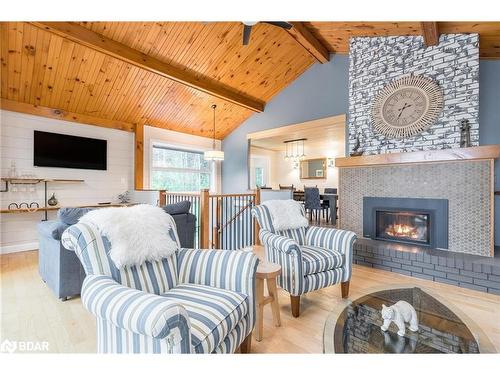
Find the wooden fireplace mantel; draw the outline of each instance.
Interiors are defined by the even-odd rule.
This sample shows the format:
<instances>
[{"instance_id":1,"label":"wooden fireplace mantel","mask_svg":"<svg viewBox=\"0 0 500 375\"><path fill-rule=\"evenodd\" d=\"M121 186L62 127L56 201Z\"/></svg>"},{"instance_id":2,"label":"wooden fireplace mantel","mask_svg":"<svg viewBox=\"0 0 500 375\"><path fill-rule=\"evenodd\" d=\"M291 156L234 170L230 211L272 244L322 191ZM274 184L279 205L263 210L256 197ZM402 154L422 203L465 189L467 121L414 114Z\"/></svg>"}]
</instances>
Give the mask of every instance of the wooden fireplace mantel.
<instances>
[{"instance_id":1,"label":"wooden fireplace mantel","mask_svg":"<svg viewBox=\"0 0 500 375\"><path fill-rule=\"evenodd\" d=\"M476 147L462 148L458 148L442 150L422 151L412 152L390 153L374 155L347 157L335 158L335 166L339 168L370 166L378 166L404 164L440 162L455 161L488 160L492 160L500 157L500 145L485 145Z\"/></svg>"}]
</instances>

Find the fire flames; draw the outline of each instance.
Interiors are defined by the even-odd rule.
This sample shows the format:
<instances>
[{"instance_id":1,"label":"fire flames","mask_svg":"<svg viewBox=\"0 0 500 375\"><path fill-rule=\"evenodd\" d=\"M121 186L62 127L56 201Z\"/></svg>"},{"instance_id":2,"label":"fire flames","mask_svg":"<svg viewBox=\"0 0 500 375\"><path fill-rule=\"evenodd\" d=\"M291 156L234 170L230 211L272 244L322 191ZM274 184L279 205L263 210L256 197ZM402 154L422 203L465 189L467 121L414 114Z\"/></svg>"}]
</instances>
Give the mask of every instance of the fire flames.
<instances>
[{"instance_id":1,"label":"fire flames","mask_svg":"<svg viewBox=\"0 0 500 375\"><path fill-rule=\"evenodd\" d=\"M387 227L385 231L386 234L393 237L401 238L401 237L418 240L419 238L418 232L416 227L414 226L403 224L392 224Z\"/></svg>"}]
</instances>

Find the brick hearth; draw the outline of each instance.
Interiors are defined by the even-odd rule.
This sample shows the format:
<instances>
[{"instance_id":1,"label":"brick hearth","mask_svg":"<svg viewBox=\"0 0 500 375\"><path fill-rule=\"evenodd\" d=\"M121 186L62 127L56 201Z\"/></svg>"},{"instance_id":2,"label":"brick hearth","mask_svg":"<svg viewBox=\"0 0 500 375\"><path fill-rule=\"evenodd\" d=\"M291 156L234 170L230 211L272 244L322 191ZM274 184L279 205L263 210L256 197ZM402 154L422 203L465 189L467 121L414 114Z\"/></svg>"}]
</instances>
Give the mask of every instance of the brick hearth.
<instances>
[{"instance_id":1,"label":"brick hearth","mask_svg":"<svg viewBox=\"0 0 500 375\"><path fill-rule=\"evenodd\" d=\"M480 291L500 295L500 248L496 248L494 258L433 249L428 248L360 238L354 243L354 263L361 265L398 273L405 275L449 284Z\"/></svg>"}]
</instances>

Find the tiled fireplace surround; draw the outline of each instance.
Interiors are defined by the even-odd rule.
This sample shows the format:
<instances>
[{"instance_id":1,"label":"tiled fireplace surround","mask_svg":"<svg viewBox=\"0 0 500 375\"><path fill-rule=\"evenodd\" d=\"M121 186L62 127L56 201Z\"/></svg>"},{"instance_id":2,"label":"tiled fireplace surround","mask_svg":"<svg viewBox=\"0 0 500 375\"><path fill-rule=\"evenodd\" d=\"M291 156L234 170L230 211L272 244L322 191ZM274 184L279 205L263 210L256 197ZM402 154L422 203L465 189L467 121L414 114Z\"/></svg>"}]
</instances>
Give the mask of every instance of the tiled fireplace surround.
<instances>
[{"instance_id":1,"label":"tiled fireplace surround","mask_svg":"<svg viewBox=\"0 0 500 375\"><path fill-rule=\"evenodd\" d=\"M428 279L491 293L500 294L500 262L493 255L492 219L493 215L491 202L492 160L472 160L414 164L386 165L345 167L340 168L339 181L339 194L343 195L339 203L339 227L357 232L359 238L354 245L354 262L362 265L386 270L420 278ZM393 243L362 238L363 230L363 197L428 198L448 199L449 209L449 245L447 250L433 249L411 245Z\"/></svg>"},{"instance_id":2,"label":"tiled fireplace surround","mask_svg":"<svg viewBox=\"0 0 500 375\"><path fill-rule=\"evenodd\" d=\"M449 208L449 250L461 253L486 256L492 256L492 246L491 167L491 162L486 159L476 161L461 161L437 163L341 168L339 177L342 200L340 204L340 215L342 227L353 231L359 234L363 234L363 197L426 198L447 199Z\"/></svg>"}]
</instances>

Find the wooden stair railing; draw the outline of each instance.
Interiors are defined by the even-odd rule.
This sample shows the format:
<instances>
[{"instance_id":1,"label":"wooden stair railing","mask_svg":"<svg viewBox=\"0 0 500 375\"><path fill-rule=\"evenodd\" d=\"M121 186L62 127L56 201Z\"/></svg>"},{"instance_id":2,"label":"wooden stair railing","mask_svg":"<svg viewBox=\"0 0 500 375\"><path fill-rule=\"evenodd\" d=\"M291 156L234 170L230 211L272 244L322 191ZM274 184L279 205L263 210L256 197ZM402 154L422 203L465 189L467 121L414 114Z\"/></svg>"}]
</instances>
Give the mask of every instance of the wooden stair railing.
<instances>
[{"instance_id":1,"label":"wooden stair railing","mask_svg":"<svg viewBox=\"0 0 500 375\"><path fill-rule=\"evenodd\" d=\"M196 215L197 223L197 237L195 242L195 246L204 249L214 248L231 249L259 244L259 228L257 222L252 217L250 212L251 208L260 203L260 190L257 190L253 193L231 194L210 194L209 189L204 189L197 193L177 193L161 190L159 200L160 205L164 205L172 203L176 203L182 200L188 200L192 202L191 212ZM242 207L236 207L241 203ZM233 211L237 208L236 212Z\"/></svg>"}]
</instances>

